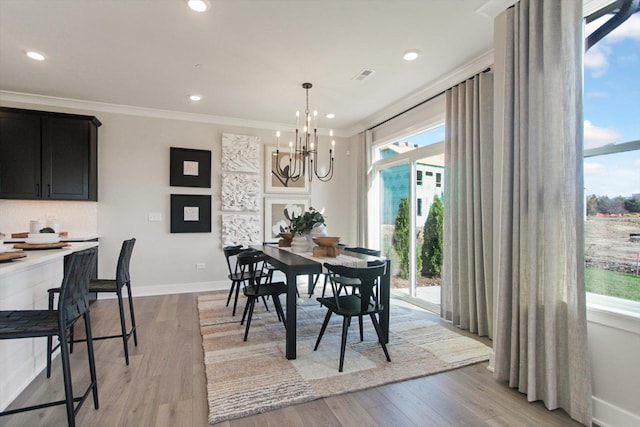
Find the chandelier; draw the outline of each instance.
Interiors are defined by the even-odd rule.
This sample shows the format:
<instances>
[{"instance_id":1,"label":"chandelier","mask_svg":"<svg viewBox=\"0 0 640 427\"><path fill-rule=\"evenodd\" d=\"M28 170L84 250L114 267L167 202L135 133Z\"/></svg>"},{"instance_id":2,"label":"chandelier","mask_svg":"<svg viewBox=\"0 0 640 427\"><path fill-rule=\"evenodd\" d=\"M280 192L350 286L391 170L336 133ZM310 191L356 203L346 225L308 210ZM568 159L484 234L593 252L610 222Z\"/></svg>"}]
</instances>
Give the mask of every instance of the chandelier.
<instances>
[{"instance_id":1,"label":"chandelier","mask_svg":"<svg viewBox=\"0 0 640 427\"><path fill-rule=\"evenodd\" d=\"M280 143L280 131L277 132L276 166L274 172L282 178L286 180L295 182L306 176L311 183L314 175L319 181L326 182L332 179L333 173L333 166L335 154L335 140L333 140L333 130L330 131L330 135L331 145L329 149L329 168L325 172L322 168L318 172L318 154L320 146L317 130L317 111L314 110L312 115L309 109L308 95L309 89L313 87L311 83L303 83L302 86L306 91L306 105L304 115L304 124L301 132L300 129L300 112L296 110L296 118L295 141L289 141L288 162L283 168L280 161L279 141Z\"/></svg>"}]
</instances>

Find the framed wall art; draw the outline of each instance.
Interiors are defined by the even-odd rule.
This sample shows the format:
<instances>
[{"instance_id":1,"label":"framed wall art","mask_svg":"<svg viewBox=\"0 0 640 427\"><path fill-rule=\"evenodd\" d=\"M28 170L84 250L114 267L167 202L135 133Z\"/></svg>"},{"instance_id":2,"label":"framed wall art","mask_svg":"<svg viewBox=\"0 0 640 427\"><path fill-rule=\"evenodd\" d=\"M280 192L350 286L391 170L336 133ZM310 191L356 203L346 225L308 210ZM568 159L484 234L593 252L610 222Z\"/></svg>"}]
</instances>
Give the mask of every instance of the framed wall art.
<instances>
[{"instance_id":1,"label":"framed wall art","mask_svg":"<svg viewBox=\"0 0 640 427\"><path fill-rule=\"evenodd\" d=\"M207 233L211 232L211 195L193 195L171 194L170 199L170 233Z\"/></svg>"},{"instance_id":2,"label":"framed wall art","mask_svg":"<svg viewBox=\"0 0 640 427\"><path fill-rule=\"evenodd\" d=\"M293 199L265 198L265 206L264 210L265 220L264 225L265 231L264 235L266 241L272 240L276 238L280 232L283 232L290 222L288 217L301 215L308 210L310 203L310 199Z\"/></svg>"},{"instance_id":3,"label":"framed wall art","mask_svg":"<svg viewBox=\"0 0 640 427\"><path fill-rule=\"evenodd\" d=\"M241 244L246 246L253 245L258 245L262 243L261 234L261 217L258 215L244 214L222 214L222 246L237 245Z\"/></svg>"},{"instance_id":4,"label":"framed wall art","mask_svg":"<svg viewBox=\"0 0 640 427\"><path fill-rule=\"evenodd\" d=\"M288 149L282 149L276 157L276 147L265 147L265 193L285 193L308 194L310 185L306 176L301 176L296 182L286 175L289 173L289 164L290 154ZM275 172L278 165L285 173L284 177Z\"/></svg>"},{"instance_id":5,"label":"framed wall art","mask_svg":"<svg viewBox=\"0 0 640 427\"><path fill-rule=\"evenodd\" d=\"M239 172L259 173L260 169L260 138L256 136L237 135L224 133L222 135L222 156L221 161L222 169L226 171Z\"/></svg>"},{"instance_id":6,"label":"framed wall art","mask_svg":"<svg viewBox=\"0 0 640 427\"><path fill-rule=\"evenodd\" d=\"M192 187L211 188L211 151L207 150L188 149L184 148L170 147L170 186Z\"/></svg>"}]
</instances>

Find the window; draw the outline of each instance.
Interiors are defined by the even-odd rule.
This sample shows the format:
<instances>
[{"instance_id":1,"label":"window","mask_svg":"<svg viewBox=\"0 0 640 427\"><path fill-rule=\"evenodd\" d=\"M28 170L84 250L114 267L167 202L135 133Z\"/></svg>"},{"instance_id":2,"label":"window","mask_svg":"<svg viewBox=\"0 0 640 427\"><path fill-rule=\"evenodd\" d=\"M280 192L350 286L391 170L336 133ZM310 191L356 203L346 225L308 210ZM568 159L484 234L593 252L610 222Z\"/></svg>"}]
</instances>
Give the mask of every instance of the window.
<instances>
[{"instance_id":1,"label":"window","mask_svg":"<svg viewBox=\"0 0 640 427\"><path fill-rule=\"evenodd\" d=\"M640 90L637 84L637 73L640 68L640 14L636 13L592 47L585 55L584 114L585 247L585 279L587 292L614 298L619 300L640 302L640 123L637 119L637 107L640 103ZM587 24L587 35L612 16L605 15Z\"/></svg>"},{"instance_id":2,"label":"window","mask_svg":"<svg viewBox=\"0 0 640 427\"><path fill-rule=\"evenodd\" d=\"M436 187L439 188L442 186L442 177L441 173L436 173Z\"/></svg>"},{"instance_id":3,"label":"window","mask_svg":"<svg viewBox=\"0 0 640 427\"><path fill-rule=\"evenodd\" d=\"M419 170L417 171L416 184L416 185L421 186L422 186L423 182L423 171Z\"/></svg>"},{"instance_id":4,"label":"window","mask_svg":"<svg viewBox=\"0 0 640 427\"><path fill-rule=\"evenodd\" d=\"M423 214L423 199L419 198L417 200L417 216L422 216Z\"/></svg>"}]
</instances>

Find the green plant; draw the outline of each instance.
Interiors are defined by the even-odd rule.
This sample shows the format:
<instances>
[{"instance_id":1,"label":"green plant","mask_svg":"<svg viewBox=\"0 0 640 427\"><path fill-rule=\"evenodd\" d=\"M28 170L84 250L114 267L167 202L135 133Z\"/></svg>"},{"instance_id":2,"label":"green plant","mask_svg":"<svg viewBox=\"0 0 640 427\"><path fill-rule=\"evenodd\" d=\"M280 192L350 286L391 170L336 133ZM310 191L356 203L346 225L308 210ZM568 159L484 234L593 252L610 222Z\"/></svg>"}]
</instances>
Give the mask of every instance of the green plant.
<instances>
[{"instance_id":1,"label":"green plant","mask_svg":"<svg viewBox=\"0 0 640 427\"><path fill-rule=\"evenodd\" d=\"M289 230L294 234L302 234L310 232L315 224L320 223L325 224L325 219L323 214L312 207L310 207L308 211L299 216L293 216L290 223Z\"/></svg>"},{"instance_id":2,"label":"green plant","mask_svg":"<svg viewBox=\"0 0 640 427\"><path fill-rule=\"evenodd\" d=\"M421 252L422 266L421 274L425 277L440 277L442 265L443 224L443 205L437 195L436 195L430 208L429 213L424 226L424 241Z\"/></svg>"},{"instance_id":3,"label":"green plant","mask_svg":"<svg viewBox=\"0 0 640 427\"><path fill-rule=\"evenodd\" d=\"M399 260L400 277L405 279L409 277L409 233L410 229L409 216L409 206L407 198L402 198L399 205L398 212L396 217L393 238L393 247L398 256Z\"/></svg>"}]
</instances>

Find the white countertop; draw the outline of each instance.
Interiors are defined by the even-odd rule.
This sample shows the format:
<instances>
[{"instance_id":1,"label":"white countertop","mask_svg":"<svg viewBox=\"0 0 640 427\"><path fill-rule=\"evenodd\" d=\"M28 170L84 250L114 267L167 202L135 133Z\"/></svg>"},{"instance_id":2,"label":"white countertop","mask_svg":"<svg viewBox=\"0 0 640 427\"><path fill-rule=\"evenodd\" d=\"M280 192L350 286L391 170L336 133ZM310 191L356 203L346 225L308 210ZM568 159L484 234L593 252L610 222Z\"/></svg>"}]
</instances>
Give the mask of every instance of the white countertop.
<instances>
[{"instance_id":1,"label":"white countertop","mask_svg":"<svg viewBox=\"0 0 640 427\"><path fill-rule=\"evenodd\" d=\"M0 277L22 271L30 268L38 264L64 257L72 253L93 247L98 246L98 242L75 242L65 247L57 249L35 250L25 250L24 253L28 256L24 258L21 258L6 262L0 263Z\"/></svg>"},{"instance_id":2,"label":"white countertop","mask_svg":"<svg viewBox=\"0 0 640 427\"><path fill-rule=\"evenodd\" d=\"M74 235L72 234L65 237L61 237L61 241L66 242L82 242L94 240L100 238L100 235L96 234L86 235ZM4 240L5 244L16 243L21 243L25 242L25 238L9 238L5 237Z\"/></svg>"}]
</instances>

